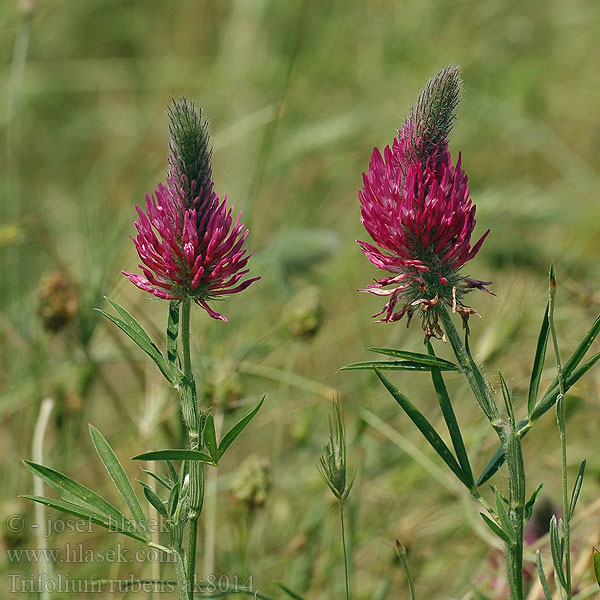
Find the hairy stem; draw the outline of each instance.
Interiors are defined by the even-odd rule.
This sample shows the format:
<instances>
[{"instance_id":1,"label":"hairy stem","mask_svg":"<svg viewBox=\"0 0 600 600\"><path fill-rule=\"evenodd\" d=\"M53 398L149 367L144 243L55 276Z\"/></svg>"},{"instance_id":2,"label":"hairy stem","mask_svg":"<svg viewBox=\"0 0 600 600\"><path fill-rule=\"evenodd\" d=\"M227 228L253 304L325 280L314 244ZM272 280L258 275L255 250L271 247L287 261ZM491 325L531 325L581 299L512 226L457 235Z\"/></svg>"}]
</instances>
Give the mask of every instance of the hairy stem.
<instances>
[{"instance_id":1,"label":"hairy stem","mask_svg":"<svg viewBox=\"0 0 600 600\"><path fill-rule=\"evenodd\" d=\"M182 415L188 433L188 442L190 449L199 449L201 444L200 435L201 424L198 409L196 395L196 387L192 371L190 345L190 322L191 300L187 296L182 302L181 315L180 339L183 357L183 377L180 383L180 396ZM188 498L189 508L189 528L187 562L187 582L188 598L192 600L195 581L195 569L196 561L198 520L202 509L204 492L204 476L203 465L197 461L190 461L188 468L189 484L189 494Z\"/></svg>"},{"instance_id":2,"label":"hairy stem","mask_svg":"<svg viewBox=\"0 0 600 600\"><path fill-rule=\"evenodd\" d=\"M484 378L459 334L446 307L442 305L437 310L444 329L459 364L482 410L498 436L504 448L509 472L510 504L509 516L514 530L516 542L506 545L507 570L511 600L523 600L523 537L524 529L523 522L525 499L525 471L520 437L512 421L510 426L502 421L498 407Z\"/></svg>"}]
</instances>

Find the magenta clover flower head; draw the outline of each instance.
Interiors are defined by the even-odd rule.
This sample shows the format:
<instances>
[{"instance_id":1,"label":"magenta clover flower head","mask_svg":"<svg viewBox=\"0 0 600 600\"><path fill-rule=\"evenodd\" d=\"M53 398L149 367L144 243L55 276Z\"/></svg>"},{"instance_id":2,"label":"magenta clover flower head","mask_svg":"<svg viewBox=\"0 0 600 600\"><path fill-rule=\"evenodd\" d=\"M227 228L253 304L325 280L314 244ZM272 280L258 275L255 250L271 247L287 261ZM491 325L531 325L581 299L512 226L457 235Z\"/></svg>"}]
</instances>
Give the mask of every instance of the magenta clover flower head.
<instances>
[{"instance_id":1,"label":"magenta clover flower head","mask_svg":"<svg viewBox=\"0 0 600 600\"><path fill-rule=\"evenodd\" d=\"M144 275L123 272L137 287L162 299L175 300L190 297L207 311L211 317L225 321L226 317L211 308L207 302L243 290L260 277L242 280L249 270L246 266L251 255L243 248L248 231L240 221L241 211L234 220L233 208L227 206L227 196L222 201L213 190L210 143L207 123L196 110L194 105L183 99L173 103L168 112L170 124L170 144L169 167L166 184L159 184L151 197L147 195L145 211L138 206L137 237L132 238L141 261L139 267Z\"/></svg>"},{"instance_id":2,"label":"magenta clover flower head","mask_svg":"<svg viewBox=\"0 0 600 600\"><path fill-rule=\"evenodd\" d=\"M427 336L444 337L438 320L437 309L441 303L462 314L465 321L474 310L464 305L462 300L465 294L476 288L489 292L484 286L490 283L469 278L461 272L462 267L477 254L489 230L471 247L471 236L475 226L475 206L471 203L466 174L461 167L461 155L453 166L448 146L447 137L451 129L460 88L459 69L450 65L431 80L421 94L392 145L385 148L383 156L376 147L373 152L368 172L363 174L364 187L359 193L362 222L375 244L359 241L363 252L374 265L393 274L362 290L388 299L382 310L374 316L385 322L397 321L406 315L409 324L415 313L422 317L423 328Z\"/></svg>"}]
</instances>

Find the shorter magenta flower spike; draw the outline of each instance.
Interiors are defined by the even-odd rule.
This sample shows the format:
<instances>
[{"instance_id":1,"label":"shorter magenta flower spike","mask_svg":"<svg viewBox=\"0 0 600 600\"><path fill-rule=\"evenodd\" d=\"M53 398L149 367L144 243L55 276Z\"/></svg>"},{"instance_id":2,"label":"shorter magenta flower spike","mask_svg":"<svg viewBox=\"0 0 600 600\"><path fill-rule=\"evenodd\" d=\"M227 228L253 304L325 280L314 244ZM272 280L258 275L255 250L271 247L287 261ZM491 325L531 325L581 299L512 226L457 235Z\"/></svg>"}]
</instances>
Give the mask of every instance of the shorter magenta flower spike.
<instances>
[{"instance_id":1,"label":"shorter magenta flower spike","mask_svg":"<svg viewBox=\"0 0 600 600\"><path fill-rule=\"evenodd\" d=\"M249 232L240 221L241 211L234 220L226 195L222 202L213 190L211 167L211 155L207 125L189 101L181 100L174 103L169 111L171 139L167 185L159 184L151 197L146 196L145 212L137 206L138 220L135 224L138 234L133 241L141 261L139 267L144 275L123 272L137 287L162 299L175 300L190 297L214 318L227 321L226 317L211 308L208 301L244 290L260 277L242 280L249 270L246 266L251 255L242 247Z\"/></svg>"},{"instance_id":2,"label":"shorter magenta flower spike","mask_svg":"<svg viewBox=\"0 0 600 600\"><path fill-rule=\"evenodd\" d=\"M458 68L450 66L446 68L430 81L420 96L391 147L387 146L382 154L376 147L373 152L368 172L363 174L364 187L359 193L362 223L376 245L359 241L363 252L375 266L392 274L361 290L389 299L382 310L374 316L385 322L397 321L406 315L409 324L415 314L420 314L426 336L444 337L438 321L437 308L441 302L466 318L475 311L462 303L463 295L476 288L491 293L484 287L490 283L469 278L460 272L465 263L475 257L488 234L489 230L471 247L471 236L475 227L475 206L471 203L466 174L461 167L461 154L453 166L446 137L451 128L460 87Z\"/></svg>"}]
</instances>

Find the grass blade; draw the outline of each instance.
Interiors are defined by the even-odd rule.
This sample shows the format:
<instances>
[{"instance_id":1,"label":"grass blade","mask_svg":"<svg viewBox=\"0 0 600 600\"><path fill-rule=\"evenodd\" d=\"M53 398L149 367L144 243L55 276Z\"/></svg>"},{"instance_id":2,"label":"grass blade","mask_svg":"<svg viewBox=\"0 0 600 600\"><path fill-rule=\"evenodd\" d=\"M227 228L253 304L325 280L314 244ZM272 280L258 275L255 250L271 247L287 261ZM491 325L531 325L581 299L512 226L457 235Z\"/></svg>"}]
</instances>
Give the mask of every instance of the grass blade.
<instances>
[{"instance_id":1,"label":"grass blade","mask_svg":"<svg viewBox=\"0 0 600 600\"><path fill-rule=\"evenodd\" d=\"M376 368L375 373L393 397L416 426L439 456L455 474L466 487L469 487L469 480L445 443L423 414Z\"/></svg>"},{"instance_id":2,"label":"grass blade","mask_svg":"<svg viewBox=\"0 0 600 600\"><path fill-rule=\"evenodd\" d=\"M102 434L93 426L89 425L92 440L98 454L117 489L129 507L139 530L148 535L148 530L144 514L130 481L125 472L118 458Z\"/></svg>"},{"instance_id":3,"label":"grass blade","mask_svg":"<svg viewBox=\"0 0 600 600\"><path fill-rule=\"evenodd\" d=\"M441 369L458 371L460 367L450 361L438 357L433 354L425 354L389 348L370 347L366 350L373 352L390 356L407 361L415 363L418 363L429 366L435 366Z\"/></svg>"},{"instance_id":4,"label":"grass blade","mask_svg":"<svg viewBox=\"0 0 600 600\"><path fill-rule=\"evenodd\" d=\"M144 469L142 466L141 470L145 473L151 477L170 491L172 489L172 485L164 478L157 474L150 471L151 470Z\"/></svg>"},{"instance_id":5,"label":"grass blade","mask_svg":"<svg viewBox=\"0 0 600 600\"><path fill-rule=\"evenodd\" d=\"M439 404L450 435L455 453L462 470L470 483L468 487L472 488L474 485L474 479L470 463L459 425L440 370L432 366L431 371L432 381L438 397ZM435 356L433 347L428 339L427 341L427 348L431 355Z\"/></svg>"},{"instance_id":6,"label":"grass blade","mask_svg":"<svg viewBox=\"0 0 600 600\"><path fill-rule=\"evenodd\" d=\"M593 550L593 561L594 573L596 581L600 588L600 551L594 547Z\"/></svg>"},{"instance_id":7,"label":"grass blade","mask_svg":"<svg viewBox=\"0 0 600 600\"><path fill-rule=\"evenodd\" d=\"M149 485L144 482L137 480L142 485L145 497L152 506L156 509L158 513L168 519L168 514L163 502Z\"/></svg>"},{"instance_id":8,"label":"grass blade","mask_svg":"<svg viewBox=\"0 0 600 600\"><path fill-rule=\"evenodd\" d=\"M483 513L480 514L484 521L492 531L494 533L507 544L512 545L513 543L511 539L508 535L498 524Z\"/></svg>"},{"instance_id":9,"label":"grass blade","mask_svg":"<svg viewBox=\"0 0 600 600\"><path fill-rule=\"evenodd\" d=\"M66 501L73 504L78 505L88 510L97 511L98 513L119 524L121 529L131 529L133 526L124 514L106 500L90 489L65 475L51 468L28 461L24 461L25 465L37 476L44 481L51 487Z\"/></svg>"},{"instance_id":10,"label":"grass blade","mask_svg":"<svg viewBox=\"0 0 600 600\"><path fill-rule=\"evenodd\" d=\"M581 365L567 373L566 365L563 369L563 374L565 393L600 360L600 353L597 353ZM560 393L560 386L557 380L556 382L538 403L534 409L530 418L532 423L538 419L554 406Z\"/></svg>"},{"instance_id":11,"label":"grass blade","mask_svg":"<svg viewBox=\"0 0 600 600\"><path fill-rule=\"evenodd\" d=\"M362 362L352 363L341 368L341 371L370 369L391 370L422 371L430 371L431 367L430 365L409 361L364 361ZM441 371L455 370L446 366L438 367Z\"/></svg>"},{"instance_id":12,"label":"grass blade","mask_svg":"<svg viewBox=\"0 0 600 600\"><path fill-rule=\"evenodd\" d=\"M204 442L212 459L215 464L218 464L219 458L219 453L216 438L216 434L215 430L214 419L212 415L208 415L205 422L204 429Z\"/></svg>"},{"instance_id":13,"label":"grass blade","mask_svg":"<svg viewBox=\"0 0 600 600\"><path fill-rule=\"evenodd\" d=\"M185 449L164 449L166 450L151 451L133 457L132 460L154 461L163 460L187 460L198 461L210 464L214 464L212 458L208 455L197 450Z\"/></svg>"},{"instance_id":14,"label":"grass blade","mask_svg":"<svg viewBox=\"0 0 600 600\"><path fill-rule=\"evenodd\" d=\"M131 314L115 302L106 297L107 302L114 308L121 318L114 316L101 309L96 310L115 324L127 335L153 360L160 370L170 383L174 383L175 379L174 375L170 370L161 352L151 339L147 333Z\"/></svg>"},{"instance_id":15,"label":"grass blade","mask_svg":"<svg viewBox=\"0 0 600 600\"><path fill-rule=\"evenodd\" d=\"M554 406L560 393L560 387L557 383L539 402L535 407L532 414L529 419L524 419L518 424L517 428L522 438L529 431L533 423ZM503 464L505 460L504 449L500 446L483 470L477 481L477 487L479 487L489 480L499 469ZM564 383L565 393L600 360L600 353L597 353L581 365L571 372L569 376L565 377ZM563 377L565 372L563 368Z\"/></svg>"},{"instance_id":16,"label":"grass blade","mask_svg":"<svg viewBox=\"0 0 600 600\"><path fill-rule=\"evenodd\" d=\"M543 568L541 555L539 548L536 551L536 559L538 575L541 583L545 598L545 600L553 600L552 597L547 579Z\"/></svg>"},{"instance_id":17,"label":"grass blade","mask_svg":"<svg viewBox=\"0 0 600 600\"><path fill-rule=\"evenodd\" d=\"M262 406L264 401L264 396L257 405L247 413L242 418L237 424L228 431L221 441L218 448L218 457L221 458L227 449L235 439L243 430L259 411Z\"/></svg>"},{"instance_id":18,"label":"grass blade","mask_svg":"<svg viewBox=\"0 0 600 600\"><path fill-rule=\"evenodd\" d=\"M532 515L534 506L538 499L541 493L544 484L542 482L538 487L533 493L530 498L526 503L524 509L524 524L527 524Z\"/></svg>"},{"instance_id":19,"label":"grass blade","mask_svg":"<svg viewBox=\"0 0 600 600\"><path fill-rule=\"evenodd\" d=\"M118 524L93 511L69 502L39 496L27 495L22 495L21 497L44 505L79 518L87 520L108 530L113 532L120 533L138 541L147 542L147 538L140 533L131 530L121 529Z\"/></svg>"},{"instance_id":20,"label":"grass blade","mask_svg":"<svg viewBox=\"0 0 600 600\"><path fill-rule=\"evenodd\" d=\"M550 522L550 545L554 568L555 572L562 587L567 591L567 584L563 567L563 548L558 529L556 518L554 515Z\"/></svg>"},{"instance_id":21,"label":"grass blade","mask_svg":"<svg viewBox=\"0 0 600 600\"><path fill-rule=\"evenodd\" d=\"M544 365L549 334L549 324L548 311L549 307L547 304L538 338L535 356L531 376L528 397L528 415L531 416L536 403L543 369Z\"/></svg>"},{"instance_id":22,"label":"grass blade","mask_svg":"<svg viewBox=\"0 0 600 600\"><path fill-rule=\"evenodd\" d=\"M586 460L583 460L581 464L577 475L572 494L570 503L568 519L572 520L581 489L583 482L584 474L586 466Z\"/></svg>"},{"instance_id":23,"label":"grass blade","mask_svg":"<svg viewBox=\"0 0 600 600\"><path fill-rule=\"evenodd\" d=\"M512 525L510 521L503 502L496 488L493 489L494 493L495 501L497 512L502 530L504 531L509 539L511 544L514 545L516 542L516 534Z\"/></svg>"}]
</instances>

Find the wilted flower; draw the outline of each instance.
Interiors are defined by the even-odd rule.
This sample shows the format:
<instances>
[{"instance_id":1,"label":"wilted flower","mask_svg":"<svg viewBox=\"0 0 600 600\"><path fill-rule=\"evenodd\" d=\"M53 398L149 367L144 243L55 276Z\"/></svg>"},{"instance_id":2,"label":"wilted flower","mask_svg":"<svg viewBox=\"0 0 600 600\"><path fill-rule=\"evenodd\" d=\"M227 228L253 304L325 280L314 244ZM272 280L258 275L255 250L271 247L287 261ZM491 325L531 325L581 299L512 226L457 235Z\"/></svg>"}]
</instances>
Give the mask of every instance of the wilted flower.
<instances>
[{"instance_id":1,"label":"wilted flower","mask_svg":"<svg viewBox=\"0 0 600 600\"><path fill-rule=\"evenodd\" d=\"M78 293L72 284L60 272L51 272L44 276L40 282L38 289L39 313L42 319L44 328L49 332L56 333L68 326L75 318L79 311L80 306Z\"/></svg>"},{"instance_id":2,"label":"wilted flower","mask_svg":"<svg viewBox=\"0 0 600 600\"><path fill-rule=\"evenodd\" d=\"M286 307L286 319L288 323L288 327L293 336L299 338L311 338L318 332L323 320L323 302L320 291L316 286L306 286L300 289Z\"/></svg>"},{"instance_id":3,"label":"wilted flower","mask_svg":"<svg viewBox=\"0 0 600 600\"><path fill-rule=\"evenodd\" d=\"M364 187L359 193L361 205L361 220L376 245L360 241L363 252L374 265L394 274L378 280L363 291L390 298L383 309L374 316L382 316L381 321L396 321L406 315L409 322L416 312L423 317L423 328L428 336L443 336L435 307L441 302L466 316L474 312L463 304L462 297L474 288L485 290L488 283L472 279L459 272L462 266L476 255L490 230L471 247L471 235L475 227L475 207L470 200L467 177L461 167L461 155L454 166L447 145L447 136L451 128L460 89L459 69L451 66L440 72L424 89L391 147L387 146L382 155L376 147L373 152L368 173L363 174Z\"/></svg>"},{"instance_id":4,"label":"wilted flower","mask_svg":"<svg viewBox=\"0 0 600 600\"><path fill-rule=\"evenodd\" d=\"M208 305L207 301L243 290L260 277L240 281L249 270L246 266L250 256L243 247L248 231L240 221L241 211L234 222L231 207L227 208L227 196L222 202L212 188L211 154L207 124L196 111L192 104L182 100L174 102L169 112L170 128L170 152L167 185L159 184L152 197L146 196L146 211L137 206L139 218L135 225L139 235L133 240L141 260L142 275L123 272L137 287L164 299L177 300L189 296L200 305L215 319L228 320Z\"/></svg>"}]
</instances>

